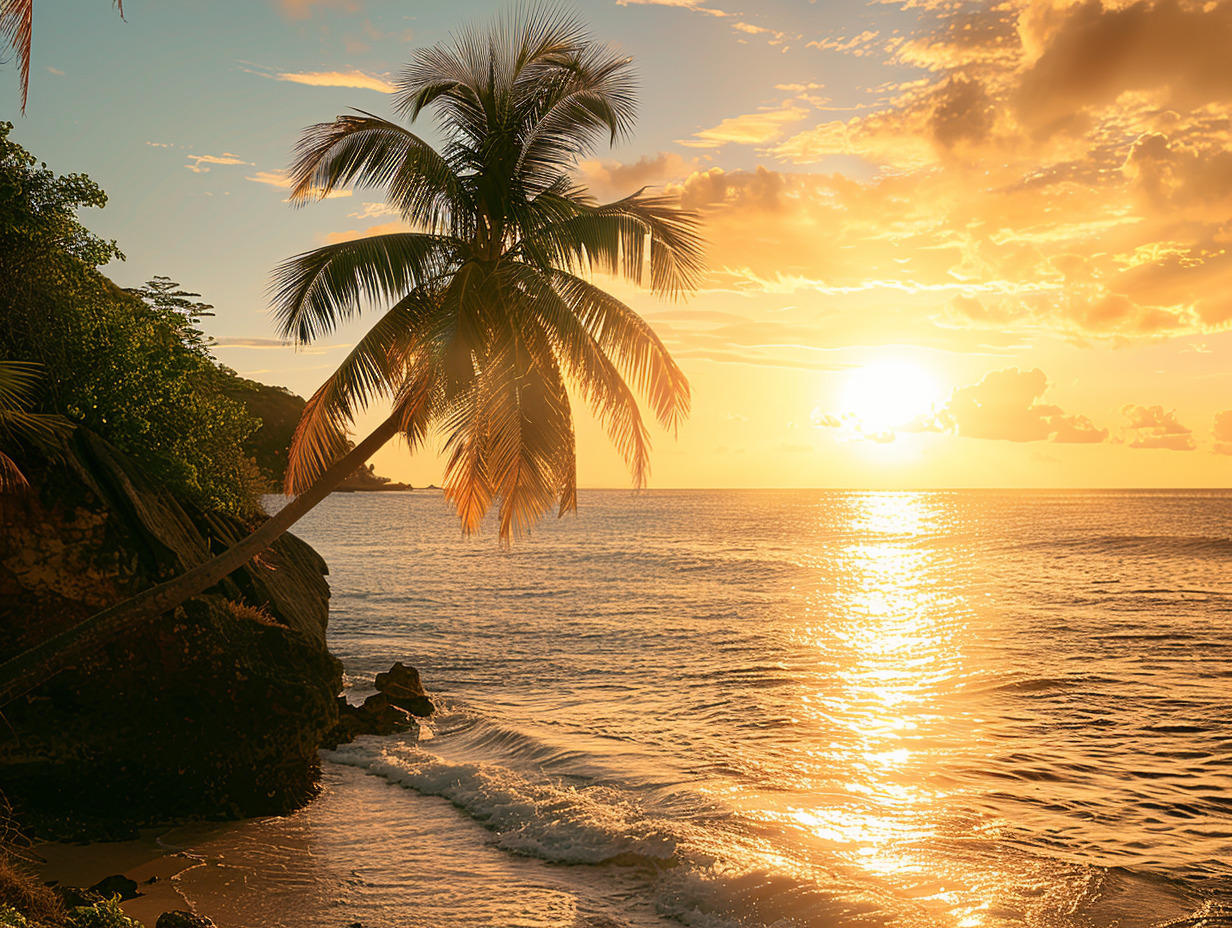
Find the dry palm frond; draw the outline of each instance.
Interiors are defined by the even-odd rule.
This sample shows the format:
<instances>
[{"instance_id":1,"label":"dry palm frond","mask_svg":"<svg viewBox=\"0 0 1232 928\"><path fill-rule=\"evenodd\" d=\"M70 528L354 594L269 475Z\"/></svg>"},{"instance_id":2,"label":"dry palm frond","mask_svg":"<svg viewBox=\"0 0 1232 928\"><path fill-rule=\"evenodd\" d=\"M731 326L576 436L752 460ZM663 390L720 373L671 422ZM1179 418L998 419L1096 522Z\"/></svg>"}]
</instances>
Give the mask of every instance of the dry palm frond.
<instances>
[{"instance_id":1,"label":"dry palm frond","mask_svg":"<svg viewBox=\"0 0 1232 928\"><path fill-rule=\"evenodd\" d=\"M28 98L29 76L32 42L33 0L0 0L0 38L15 50L20 74L21 104L21 111L24 115ZM124 14L122 0L113 0L113 4L123 19Z\"/></svg>"}]
</instances>

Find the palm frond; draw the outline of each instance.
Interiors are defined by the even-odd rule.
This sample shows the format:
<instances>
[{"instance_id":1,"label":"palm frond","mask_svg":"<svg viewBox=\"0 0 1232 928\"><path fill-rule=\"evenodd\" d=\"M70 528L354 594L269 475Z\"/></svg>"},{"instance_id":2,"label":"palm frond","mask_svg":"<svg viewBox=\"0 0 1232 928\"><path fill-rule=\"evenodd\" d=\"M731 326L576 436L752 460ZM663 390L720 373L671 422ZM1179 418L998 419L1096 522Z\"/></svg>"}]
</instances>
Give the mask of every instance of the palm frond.
<instances>
[{"instance_id":1,"label":"palm frond","mask_svg":"<svg viewBox=\"0 0 1232 928\"><path fill-rule=\"evenodd\" d=\"M298 344L307 344L358 314L362 297L372 301L398 299L447 275L467 249L465 244L453 238L429 233L406 232L367 237L330 245L292 257L275 269L271 286L273 310L282 337L291 339Z\"/></svg>"},{"instance_id":2,"label":"palm frond","mask_svg":"<svg viewBox=\"0 0 1232 928\"><path fill-rule=\"evenodd\" d=\"M510 265L505 270L523 292L523 298L518 305L521 329L529 338L537 329L568 372L590 409L629 468L636 486L644 486L649 476L650 439L634 394L595 336L572 306L533 267Z\"/></svg>"},{"instance_id":3,"label":"palm frond","mask_svg":"<svg viewBox=\"0 0 1232 928\"><path fill-rule=\"evenodd\" d=\"M15 50L18 62L21 100L20 111L25 114L28 96L30 63L32 46L32 26L33 0L0 0L0 37ZM124 16L122 0L112 0L122 20Z\"/></svg>"},{"instance_id":4,"label":"palm frond","mask_svg":"<svg viewBox=\"0 0 1232 928\"><path fill-rule=\"evenodd\" d=\"M603 134L613 143L630 134L636 113L636 83L629 58L592 44L554 55L549 60L550 72L538 67L524 78L528 86L526 110L520 117L522 142L515 173L531 188L544 186L562 171L573 167L577 159L592 152Z\"/></svg>"},{"instance_id":5,"label":"palm frond","mask_svg":"<svg viewBox=\"0 0 1232 928\"><path fill-rule=\"evenodd\" d=\"M30 59L32 43L32 24L33 0L0 0L0 38L16 51L20 79L21 111L24 116L28 97Z\"/></svg>"},{"instance_id":6,"label":"palm frond","mask_svg":"<svg viewBox=\"0 0 1232 928\"><path fill-rule=\"evenodd\" d=\"M401 395L420 349L419 334L430 327L437 300L430 294L417 291L398 302L359 340L339 366L308 401L293 436L289 450L284 490L289 494L301 493L315 482L348 448L347 432L357 413L375 399Z\"/></svg>"},{"instance_id":7,"label":"palm frond","mask_svg":"<svg viewBox=\"0 0 1232 928\"><path fill-rule=\"evenodd\" d=\"M16 361L0 360L0 433L38 444L44 445L50 440L71 430L72 424L61 416L29 411L33 404L41 365L35 362Z\"/></svg>"},{"instance_id":8,"label":"palm frond","mask_svg":"<svg viewBox=\"0 0 1232 928\"><path fill-rule=\"evenodd\" d=\"M390 201L404 218L434 232L445 229L453 236L465 235L467 230L449 227L449 221L469 214L465 190L447 160L419 137L403 127L361 110L358 115L337 117L334 121L308 127L297 146L297 157L288 174L292 183L290 201L301 204L325 197L335 190L352 184L385 188Z\"/></svg>"},{"instance_id":9,"label":"palm frond","mask_svg":"<svg viewBox=\"0 0 1232 928\"><path fill-rule=\"evenodd\" d=\"M605 355L613 360L624 375L649 402L663 428L674 433L690 412L691 394L688 380L650 325L630 307L590 282L561 271L552 271L547 275L553 287L570 307L580 323L594 338Z\"/></svg>"},{"instance_id":10,"label":"palm frond","mask_svg":"<svg viewBox=\"0 0 1232 928\"><path fill-rule=\"evenodd\" d=\"M72 430L72 423L58 415L31 412L30 408L34 403L35 388L41 366L36 362L0 361L0 437L24 441L46 449L53 448L55 438ZM29 486L26 479L9 455L0 452L0 492L8 492Z\"/></svg>"},{"instance_id":11,"label":"palm frond","mask_svg":"<svg viewBox=\"0 0 1232 928\"><path fill-rule=\"evenodd\" d=\"M571 198L545 199L562 212L572 208L574 215L547 223L529 232L511 249L537 265L585 273L596 271L620 277L640 285L646 282L646 245L650 246L649 283L653 292L675 298L696 289L704 269L703 244L698 231L699 217L694 213L678 209L670 198L639 193L614 203L592 207Z\"/></svg>"}]
</instances>

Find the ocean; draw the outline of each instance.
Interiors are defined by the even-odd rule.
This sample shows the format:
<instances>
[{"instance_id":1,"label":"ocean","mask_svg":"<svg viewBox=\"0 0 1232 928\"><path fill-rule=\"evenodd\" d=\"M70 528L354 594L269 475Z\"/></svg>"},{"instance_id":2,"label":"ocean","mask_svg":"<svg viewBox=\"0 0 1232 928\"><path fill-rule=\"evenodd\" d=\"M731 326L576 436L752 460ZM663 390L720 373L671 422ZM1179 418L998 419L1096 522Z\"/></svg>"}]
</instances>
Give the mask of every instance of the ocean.
<instances>
[{"instance_id":1,"label":"ocean","mask_svg":"<svg viewBox=\"0 0 1232 928\"><path fill-rule=\"evenodd\" d=\"M194 865L175 878L187 899L226 928L373 928L495 926L778 928L1045 926L1050 928L1232 925L1232 492L1057 492L583 491L577 515L545 522L506 550L491 532L466 540L440 493L334 494L295 528L331 565L331 649L345 662L348 698L361 702L377 673L399 659L418 668L440 711L414 733L372 737L323 753L324 795L297 815L177 832Z\"/></svg>"}]
</instances>

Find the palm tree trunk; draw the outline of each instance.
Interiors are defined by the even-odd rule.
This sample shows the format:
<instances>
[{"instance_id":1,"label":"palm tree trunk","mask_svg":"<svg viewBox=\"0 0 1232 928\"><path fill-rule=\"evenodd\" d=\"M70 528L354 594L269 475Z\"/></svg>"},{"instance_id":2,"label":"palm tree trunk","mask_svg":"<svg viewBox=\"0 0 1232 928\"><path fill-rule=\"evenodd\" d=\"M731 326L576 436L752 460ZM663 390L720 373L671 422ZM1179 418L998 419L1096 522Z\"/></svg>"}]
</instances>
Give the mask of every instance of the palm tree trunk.
<instances>
[{"instance_id":1,"label":"palm tree trunk","mask_svg":"<svg viewBox=\"0 0 1232 928\"><path fill-rule=\"evenodd\" d=\"M171 580L159 584L125 601L103 610L73 627L0 664L0 707L28 692L44 681L122 634L157 616L172 610L191 597L213 586L265 549L293 524L322 500L349 475L398 432L400 417L394 413L355 448L325 471L312 487L292 500L251 534L224 552Z\"/></svg>"}]
</instances>

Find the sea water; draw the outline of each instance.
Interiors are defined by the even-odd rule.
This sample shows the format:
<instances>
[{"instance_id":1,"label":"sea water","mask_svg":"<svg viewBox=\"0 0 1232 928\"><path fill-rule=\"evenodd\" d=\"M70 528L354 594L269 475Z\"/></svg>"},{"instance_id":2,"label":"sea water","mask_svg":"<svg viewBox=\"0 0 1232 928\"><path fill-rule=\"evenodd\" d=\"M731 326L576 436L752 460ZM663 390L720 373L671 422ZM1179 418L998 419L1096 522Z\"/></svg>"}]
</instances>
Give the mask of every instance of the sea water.
<instances>
[{"instance_id":1,"label":"sea water","mask_svg":"<svg viewBox=\"0 0 1232 928\"><path fill-rule=\"evenodd\" d=\"M332 495L294 529L330 563L330 648L345 662L348 696L358 703L395 659L417 666L440 711L413 733L361 739L323 755L324 796L291 817L243 823L185 842L198 865L178 877L182 893L226 927L567 926L574 928L864 926L1082 926L1232 925L1232 494L1223 492L1061 492L583 491L578 515L546 522L505 550L491 532L467 540L439 492Z\"/></svg>"}]
</instances>

